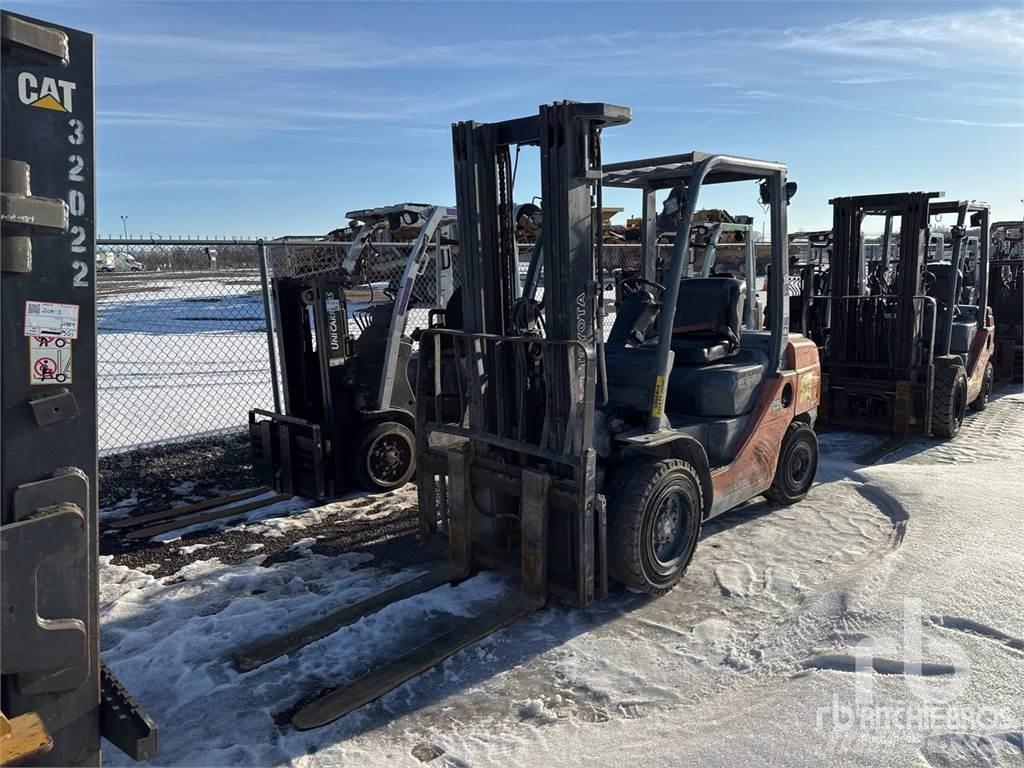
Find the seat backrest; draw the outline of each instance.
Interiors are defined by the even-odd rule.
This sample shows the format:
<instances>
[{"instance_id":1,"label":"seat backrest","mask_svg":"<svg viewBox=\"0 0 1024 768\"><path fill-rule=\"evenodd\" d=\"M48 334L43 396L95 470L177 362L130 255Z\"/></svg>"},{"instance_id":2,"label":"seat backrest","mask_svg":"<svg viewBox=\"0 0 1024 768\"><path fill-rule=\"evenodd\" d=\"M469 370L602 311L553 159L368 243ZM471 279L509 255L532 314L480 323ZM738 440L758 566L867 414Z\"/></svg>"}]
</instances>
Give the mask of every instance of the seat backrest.
<instances>
[{"instance_id":1,"label":"seat backrest","mask_svg":"<svg viewBox=\"0 0 1024 768\"><path fill-rule=\"evenodd\" d=\"M936 300L941 306L948 300L950 285L950 281L954 279L952 265L948 263L933 263L926 266L926 271L934 276L934 281L926 287L926 294ZM963 278L962 272L957 270L955 277L957 284L956 295L959 300Z\"/></svg>"},{"instance_id":2,"label":"seat backrest","mask_svg":"<svg viewBox=\"0 0 1024 768\"><path fill-rule=\"evenodd\" d=\"M444 328L452 330L463 330L463 324L462 287L460 286L454 290L445 307L444 314Z\"/></svg>"},{"instance_id":3,"label":"seat backrest","mask_svg":"<svg viewBox=\"0 0 1024 768\"><path fill-rule=\"evenodd\" d=\"M713 341L726 341L737 345L741 328L746 287L743 281L731 277L685 278L680 284L673 325L673 336Z\"/></svg>"}]
</instances>

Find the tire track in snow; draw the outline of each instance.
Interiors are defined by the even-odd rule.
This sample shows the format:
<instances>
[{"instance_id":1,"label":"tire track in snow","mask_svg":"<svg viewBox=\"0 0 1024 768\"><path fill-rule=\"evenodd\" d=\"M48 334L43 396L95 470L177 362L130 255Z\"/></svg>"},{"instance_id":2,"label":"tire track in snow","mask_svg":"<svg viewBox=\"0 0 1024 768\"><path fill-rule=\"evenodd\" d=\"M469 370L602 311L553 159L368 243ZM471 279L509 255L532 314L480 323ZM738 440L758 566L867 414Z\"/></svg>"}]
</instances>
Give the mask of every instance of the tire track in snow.
<instances>
[{"instance_id":1,"label":"tire track in snow","mask_svg":"<svg viewBox=\"0 0 1024 768\"><path fill-rule=\"evenodd\" d=\"M1018 652L1024 652L1024 639L1011 636L987 625L962 617L935 614L928 619L933 626L977 636L996 642Z\"/></svg>"},{"instance_id":2,"label":"tire track in snow","mask_svg":"<svg viewBox=\"0 0 1024 768\"><path fill-rule=\"evenodd\" d=\"M926 736L919 751L922 761L930 768L1007 768L1024 764L1024 735L1020 732L1001 732L992 734L949 733Z\"/></svg>"}]
</instances>

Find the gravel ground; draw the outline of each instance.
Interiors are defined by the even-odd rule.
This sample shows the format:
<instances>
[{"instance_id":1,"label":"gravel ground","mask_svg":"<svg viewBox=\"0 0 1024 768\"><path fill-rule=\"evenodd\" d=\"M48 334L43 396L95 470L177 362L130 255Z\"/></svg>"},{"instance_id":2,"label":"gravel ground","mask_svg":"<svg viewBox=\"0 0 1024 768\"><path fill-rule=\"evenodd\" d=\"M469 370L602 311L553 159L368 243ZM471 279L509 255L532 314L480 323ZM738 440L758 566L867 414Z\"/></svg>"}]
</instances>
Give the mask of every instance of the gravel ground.
<instances>
[{"instance_id":1,"label":"gravel ground","mask_svg":"<svg viewBox=\"0 0 1024 768\"><path fill-rule=\"evenodd\" d=\"M222 496L260 485L250 460L247 435L230 436L134 451L100 459L100 555L114 556L113 563L144 571L157 578L170 576L192 562L216 555L224 564L238 564L252 557L256 544L266 557L262 564L267 567L301 557L293 545L300 540L314 538L313 553L330 556L362 551L373 555L376 566L403 568L443 557L447 546L438 539L424 544L416 539L418 517L411 485L390 495L372 496L352 493L339 503L327 505L319 521L292 528L285 527L268 537L265 525L239 524L237 518L200 530L184 533L174 541L128 540L123 529L111 528L111 520L158 511L173 505ZM287 516L302 512L292 503L283 514ZM366 513L365 509L378 506L383 514Z\"/></svg>"},{"instance_id":2,"label":"gravel ground","mask_svg":"<svg viewBox=\"0 0 1024 768\"><path fill-rule=\"evenodd\" d=\"M101 511L131 505L133 515L166 509L173 501L181 499L182 493L174 491L185 486L189 496L211 497L260 485L250 459L248 434L241 433L168 445L163 445L100 457L99 465L100 480L99 499Z\"/></svg>"}]
</instances>

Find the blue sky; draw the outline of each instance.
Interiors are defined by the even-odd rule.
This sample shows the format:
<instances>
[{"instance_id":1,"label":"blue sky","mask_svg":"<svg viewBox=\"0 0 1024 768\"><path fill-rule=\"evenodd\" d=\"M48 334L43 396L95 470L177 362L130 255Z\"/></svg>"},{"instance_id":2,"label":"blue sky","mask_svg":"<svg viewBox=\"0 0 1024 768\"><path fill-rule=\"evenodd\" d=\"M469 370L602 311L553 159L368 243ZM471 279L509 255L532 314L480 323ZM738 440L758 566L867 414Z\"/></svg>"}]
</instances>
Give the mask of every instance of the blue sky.
<instances>
[{"instance_id":1,"label":"blue sky","mask_svg":"<svg viewBox=\"0 0 1024 768\"><path fill-rule=\"evenodd\" d=\"M498 120L534 113L538 104L560 99L614 102L633 107L633 123L605 132L606 162L695 150L733 153L784 161L801 188L790 209L790 230L831 226L830 196L924 188L989 201L997 218L1021 216L1024 182L1024 6L953 3L587 3L374 4L241 2L92 2L6 2L7 8L91 31L97 36L99 233L120 233L122 214L134 234L247 236L324 232L343 223L346 210L403 201L454 203L449 126L455 119ZM751 183L706 196L702 203L759 217L755 187ZM515 197L525 201L539 192L535 154L523 150ZM640 200L612 193L605 203L636 211Z\"/></svg>"}]
</instances>

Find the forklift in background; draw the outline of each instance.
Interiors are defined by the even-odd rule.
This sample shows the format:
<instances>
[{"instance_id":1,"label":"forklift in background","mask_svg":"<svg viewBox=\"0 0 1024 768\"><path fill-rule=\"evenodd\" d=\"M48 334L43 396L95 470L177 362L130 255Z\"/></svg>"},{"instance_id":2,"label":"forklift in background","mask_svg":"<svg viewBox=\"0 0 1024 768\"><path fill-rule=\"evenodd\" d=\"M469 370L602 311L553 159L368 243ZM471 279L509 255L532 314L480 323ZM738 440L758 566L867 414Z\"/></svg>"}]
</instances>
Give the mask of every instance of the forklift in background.
<instances>
[{"instance_id":1,"label":"forklift in background","mask_svg":"<svg viewBox=\"0 0 1024 768\"><path fill-rule=\"evenodd\" d=\"M495 123L457 122L453 134L462 273L462 329L432 327L422 333L416 389L417 486L423 535L447 532L450 560L409 581L287 633L235 652L235 665L245 672L304 646L393 603L470 575L476 567L505 569L519 576L518 596L501 600L360 677L304 704L291 719L300 730L322 726L375 699L468 645L541 608L550 595L584 608L607 594L611 580L657 596L679 583L694 553L703 522L761 494L783 505L803 499L815 477L818 446L814 431L820 378L816 346L788 330L786 211L796 184L787 184L784 164L696 152L609 165L601 163L601 131L630 122L630 109L602 103L557 102L527 117ZM772 221L770 305L780 308L766 330L743 329L745 283L730 276L682 279L699 194L708 184L762 182ZM638 190L650 211L658 189L676 199L674 253L665 283L655 282L655 237L644 238L642 277L620 307L606 342L602 327L602 187ZM544 273L559 277L544 284L541 333L522 334L515 316L520 298L514 219L511 148L524 145L540 146Z\"/></svg>"},{"instance_id":2,"label":"forklift in background","mask_svg":"<svg viewBox=\"0 0 1024 768\"><path fill-rule=\"evenodd\" d=\"M284 413L253 409L248 416L253 461L259 475L279 492L320 500L353 486L376 492L406 484L415 472L414 330L408 326L413 307L442 311L455 292L453 262L455 209L412 203L348 212L354 236L339 267L310 275L275 277L272 282L273 312L282 374ZM381 272L380 257L391 259L400 278L375 285L366 275L365 261L372 250L375 272ZM416 237L411 247L403 240ZM384 300L373 299L378 290Z\"/></svg>"},{"instance_id":3,"label":"forklift in background","mask_svg":"<svg viewBox=\"0 0 1024 768\"><path fill-rule=\"evenodd\" d=\"M2 205L2 275L0 282L2 335L0 459L0 764L99 766L101 735L137 760L155 755L158 732L150 719L140 711L99 656L97 518L97 456L93 37L87 33L2 11L2 132L0 138Z\"/></svg>"},{"instance_id":4,"label":"forklift in background","mask_svg":"<svg viewBox=\"0 0 1024 768\"><path fill-rule=\"evenodd\" d=\"M832 245L832 230L817 230L795 233L790 236L791 255L790 259L789 291L790 329L812 339L821 347L825 340L821 330L827 327L829 306L827 296ZM794 247L799 250L795 256L791 254Z\"/></svg>"},{"instance_id":5,"label":"forklift in background","mask_svg":"<svg viewBox=\"0 0 1024 768\"><path fill-rule=\"evenodd\" d=\"M862 463L872 463L902 444L911 428L948 439L957 436L968 407L978 410L985 408L995 380L992 364L995 331L992 313L987 309L989 247L989 206L971 201L944 201L940 192L914 192L837 198L831 201L834 214L834 238L830 276L831 324L828 330L828 354L823 358L826 380L823 389L826 421L831 425L881 430L892 434L892 439L859 458ZM898 243L898 257L891 282L881 293L872 288L861 231L866 216L885 216L887 233ZM978 304L962 304L964 247L969 225L980 229ZM929 261L929 226L933 215L954 214L949 261ZM893 234L892 223L898 223L898 233Z\"/></svg>"},{"instance_id":6,"label":"forklift in background","mask_svg":"<svg viewBox=\"0 0 1024 768\"><path fill-rule=\"evenodd\" d=\"M989 266L989 302L1000 330L993 359L997 384L1020 383L1024 378L1024 303L1024 221L998 221L991 226L991 252Z\"/></svg>"}]
</instances>

